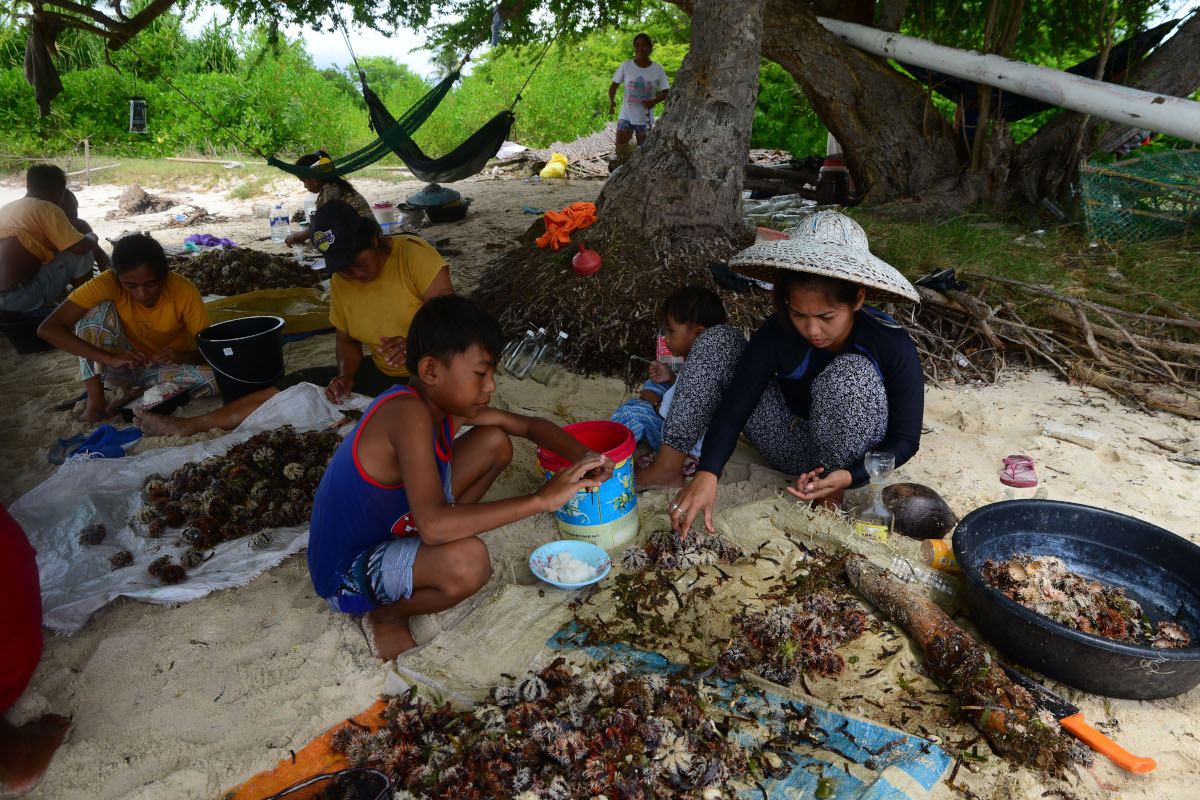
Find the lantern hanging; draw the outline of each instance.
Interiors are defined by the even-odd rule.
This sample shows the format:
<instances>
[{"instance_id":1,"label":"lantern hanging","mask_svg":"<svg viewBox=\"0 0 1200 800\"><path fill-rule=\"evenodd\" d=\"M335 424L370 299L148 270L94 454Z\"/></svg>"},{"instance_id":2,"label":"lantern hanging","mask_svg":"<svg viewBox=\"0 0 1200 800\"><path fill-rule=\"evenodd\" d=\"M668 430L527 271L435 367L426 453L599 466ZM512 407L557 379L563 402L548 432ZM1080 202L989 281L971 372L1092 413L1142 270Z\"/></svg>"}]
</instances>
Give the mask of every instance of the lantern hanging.
<instances>
[{"instance_id":1,"label":"lantern hanging","mask_svg":"<svg viewBox=\"0 0 1200 800\"><path fill-rule=\"evenodd\" d=\"M148 129L147 125L146 110L146 100L141 97L132 97L129 101L129 131L133 133L146 133Z\"/></svg>"}]
</instances>

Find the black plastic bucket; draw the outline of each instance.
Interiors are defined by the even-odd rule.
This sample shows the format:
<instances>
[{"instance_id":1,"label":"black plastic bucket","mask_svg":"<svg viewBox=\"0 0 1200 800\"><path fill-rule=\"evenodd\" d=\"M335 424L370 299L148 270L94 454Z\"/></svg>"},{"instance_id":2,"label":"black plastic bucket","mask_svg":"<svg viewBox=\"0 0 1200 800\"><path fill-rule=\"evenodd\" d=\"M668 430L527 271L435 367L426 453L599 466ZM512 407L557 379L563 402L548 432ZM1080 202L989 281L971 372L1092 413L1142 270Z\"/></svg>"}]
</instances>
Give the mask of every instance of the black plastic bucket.
<instances>
[{"instance_id":1,"label":"black plastic bucket","mask_svg":"<svg viewBox=\"0 0 1200 800\"><path fill-rule=\"evenodd\" d=\"M284 319L273 316L249 316L215 324L201 331L196 337L200 351L215 373L220 392L225 403L275 384L284 374L282 338Z\"/></svg>"},{"instance_id":2,"label":"black plastic bucket","mask_svg":"<svg viewBox=\"0 0 1200 800\"><path fill-rule=\"evenodd\" d=\"M986 505L971 512L958 524L953 537L954 553L966 579L966 593L972 616L979 630L1014 662L1078 689L1106 696L1136 699L1157 699L1179 695L1200 684L1200 548L1184 538L1147 522L1111 511L1065 502L1042 500L1015 500ZM984 581L980 568L989 557L1000 562L1020 553L1058 556L1070 571L1125 590L1127 595L1140 604L1151 625L1167 619L1181 625L1193 638L1191 647L1162 649L1116 641L1068 627L1028 609Z\"/></svg>"}]
</instances>

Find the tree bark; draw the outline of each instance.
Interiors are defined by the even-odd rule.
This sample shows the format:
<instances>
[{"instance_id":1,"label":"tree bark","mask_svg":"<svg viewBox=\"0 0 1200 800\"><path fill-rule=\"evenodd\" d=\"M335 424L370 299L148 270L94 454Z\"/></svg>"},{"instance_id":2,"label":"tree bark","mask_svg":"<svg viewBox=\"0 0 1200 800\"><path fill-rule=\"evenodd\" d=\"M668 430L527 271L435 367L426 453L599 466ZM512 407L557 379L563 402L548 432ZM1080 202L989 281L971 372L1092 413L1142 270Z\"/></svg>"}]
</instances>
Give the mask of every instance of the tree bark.
<instances>
[{"instance_id":1,"label":"tree bark","mask_svg":"<svg viewBox=\"0 0 1200 800\"><path fill-rule=\"evenodd\" d=\"M606 184L597 202L601 229L624 232L637 231L640 237L648 237L658 248L684 240L706 240L735 248L744 236L738 208L748 154L758 87L758 69L765 0L731 3L720 0L700 0L692 10L691 47L677 74L661 120L649 134L645 143Z\"/></svg>"},{"instance_id":2,"label":"tree bark","mask_svg":"<svg viewBox=\"0 0 1200 800\"><path fill-rule=\"evenodd\" d=\"M946 190L956 184L962 170L950 125L934 107L925 88L878 59L843 43L818 22L810 8L801 0L768 0L762 55L780 64L796 79L817 114L842 145L851 175L868 202L884 202L900 197Z\"/></svg>"}]
</instances>

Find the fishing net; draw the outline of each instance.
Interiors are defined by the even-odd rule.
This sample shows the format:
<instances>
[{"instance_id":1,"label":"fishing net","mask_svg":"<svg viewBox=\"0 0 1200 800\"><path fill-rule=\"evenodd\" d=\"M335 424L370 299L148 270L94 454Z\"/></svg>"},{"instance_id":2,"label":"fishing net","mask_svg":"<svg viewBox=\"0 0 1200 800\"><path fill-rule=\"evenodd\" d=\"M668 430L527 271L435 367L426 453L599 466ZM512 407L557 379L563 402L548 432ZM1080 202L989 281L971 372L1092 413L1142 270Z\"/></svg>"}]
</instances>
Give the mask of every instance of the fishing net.
<instances>
[{"instance_id":1,"label":"fishing net","mask_svg":"<svg viewBox=\"0 0 1200 800\"><path fill-rule=\"evenodd\" d=\"M1200 149L1166 151L1106 166L1084 166L1081 171L1087 225L1092 238L1134 242L1186 233L1200 225Z\"/></svg>"}]
</instances>

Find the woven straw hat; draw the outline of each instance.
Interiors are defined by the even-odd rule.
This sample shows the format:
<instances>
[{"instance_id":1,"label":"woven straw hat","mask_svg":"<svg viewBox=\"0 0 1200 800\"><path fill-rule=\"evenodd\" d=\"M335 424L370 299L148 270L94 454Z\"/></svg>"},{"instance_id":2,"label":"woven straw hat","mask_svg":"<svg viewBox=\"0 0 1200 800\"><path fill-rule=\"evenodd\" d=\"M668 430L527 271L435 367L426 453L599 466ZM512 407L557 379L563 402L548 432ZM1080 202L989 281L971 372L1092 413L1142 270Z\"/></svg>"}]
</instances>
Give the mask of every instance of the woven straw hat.
<instances>
[{"instance_id":1,"label":"woven straw hat","mask_svg":"<svg viewBox=\"0 0 1200 800\"><path fill-rule=\"evenodd\" d=\"M843 214L832 211L819 211L806 218L793 230L791 239L767 241L753 245L730 259L729 265L732 270L757 280L772 281L776 267L841 279L866 287L869 294L890 301L919 302L919 295L910 282L897 270L870 252L866 234L858 223Z\"/></svg>"}]
</instances>

